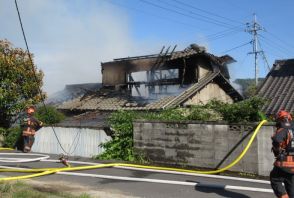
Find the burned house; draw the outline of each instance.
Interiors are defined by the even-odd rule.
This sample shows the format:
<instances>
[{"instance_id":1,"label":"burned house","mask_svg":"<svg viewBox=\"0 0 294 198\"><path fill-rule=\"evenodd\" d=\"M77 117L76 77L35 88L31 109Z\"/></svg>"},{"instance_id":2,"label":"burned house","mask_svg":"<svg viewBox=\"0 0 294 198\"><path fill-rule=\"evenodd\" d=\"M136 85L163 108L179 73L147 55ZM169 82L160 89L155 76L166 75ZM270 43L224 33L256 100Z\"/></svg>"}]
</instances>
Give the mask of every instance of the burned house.
<instances>
[{"instance_id":1,"label":"burned house","mask_svg":"<svg viewBox=\"0 0 294 198\"><path fill-rule=\"evenodd\" d=\"M219 57L207 52L205 48L192 43L192 45L182 51L175 51L175 47L171 50L162 48L160 54L115 59L110 62L105 62L101 64L102 70L102 88L97 92L93 93L89 93L63 104L58 108L64 110L91 111L95 110L108 111L123 109L136 110L156 110L196 104L204 104L213 99L217 99L229 103L242 100L242 96L233 88L229 81L230 77L227 65L235 61L233 58L227 55Z\"/></svg>"},{"instance_id":2,"label":"burned house","mask_svg":"<svg viewBox=\"0 0 294 198\"><path fill-rule=\"evenodd\" d=\"M268 101L262 110L268 115L274 115L280 110L286 110L293 113L294 111L294 59L289 59L285 60L276 60L271 70L267 75L265 80L261 85L258 91L258 95L264 98Z\"/></svg>"}]
</instances>

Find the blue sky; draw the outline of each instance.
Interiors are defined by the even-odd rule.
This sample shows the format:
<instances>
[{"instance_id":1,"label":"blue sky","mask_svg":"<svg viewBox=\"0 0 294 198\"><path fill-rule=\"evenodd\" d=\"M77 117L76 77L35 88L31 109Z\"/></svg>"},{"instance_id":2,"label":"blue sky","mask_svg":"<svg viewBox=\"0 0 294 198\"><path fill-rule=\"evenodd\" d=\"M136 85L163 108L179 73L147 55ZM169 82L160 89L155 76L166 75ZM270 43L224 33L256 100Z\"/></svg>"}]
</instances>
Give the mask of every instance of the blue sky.
<instances>
[{"instance_id":1,"label":"blue sky","mask_svg":"<svg viewBox=\"0 0 294 198\"><path fill-rule=\"evenodd\" d=\"M277 1L273 0L221 0L156 0L90 0L86 1L80 0L19 0L19 5L31 52L35 54L35 64L45 72L44 88L49 94L64 88L64 84L94 82L101 82L100 62L108 61L120 57L158 53L162 46L171 46L178 45L177 50L181 50L193 43L206 46L209 52L218 55L229 54L238 61L230 66L231 78L246 78L254 76L253 56L248 54L252 49L252 45L248 44L234 50L229 50L251 41L252 37L249 33L245 31L247 22L252 22L254 13L256 13L258 22L265 30L259 32L260 43L271 66L276 59L294 58L294 28L291 24L294 17L294 2L290 0ZM17 47L25 47L21 33L13 0L0 0L0 39L8 39ZM259 57L260 76L264 77L268 71L263 59Z\"/></svg>"}]
</instances>

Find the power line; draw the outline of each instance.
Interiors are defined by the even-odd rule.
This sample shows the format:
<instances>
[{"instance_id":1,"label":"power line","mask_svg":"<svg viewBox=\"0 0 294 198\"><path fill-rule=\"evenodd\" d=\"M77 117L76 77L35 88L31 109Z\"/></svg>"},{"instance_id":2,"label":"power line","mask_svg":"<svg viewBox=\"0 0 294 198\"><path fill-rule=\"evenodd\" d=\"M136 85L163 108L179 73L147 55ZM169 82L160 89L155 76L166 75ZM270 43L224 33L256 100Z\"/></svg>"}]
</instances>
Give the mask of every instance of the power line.
<instances>
[{"instance_id":1,"label":"power line","mask_svg":"<svg viewBox=\"0 0 294 198\"><path fill-rule=\"evenodd\" d=\"M212 17L201 15L203 14L196 13L188 9L183 8L176 5L172 4L168 2L163 2L166 4L172 7L172 8L176 8L178 9L186 12L193 15L198 16L206 20L208 20L212 22L214 22L228 26L228 27L233 26L235 25L231 24L230 24L223 21L217 20L219 19L211 18ZM161 3L163 3L162 1Z\"/></svg>"},{"instance_id":2,"label":"power line","mask_svg":"<svg viewBox=\"0 0 294 198\"><path fill-rule=\"evenodd\" d=\"M291 54L287 54L289 53L289 51L276 44L269 39L268 39L265 37L261 35L260 34L260 39L264 41L263 42L270 46L272 46L270 47L276 51L278 51L285 56L289 56Z\"/></svg>"},{"instance_id":3,"label":"power line","mask_svg":"<svg viewBox=\"0 0 294 198\"><path fill-rule=\"evenodd\" d=\"M228 28L227 27L229 26L221 24L213 22L213 21L208 20L194 17L188 14L181 12L178 11L173 9L167 8L157 4L144 0L139 0L142 2L146 4L153 5L151 6L156 7L167 11L181 15L187 17L198 20L213 24L224 27Z\"/></svg>"},{"instance_id":4,"label":"power line","mask_svg":"<svg viewBox=\"0 0 294 198\"><path fill-rule=\"evenodd\" d=\"M174 22L190 27L197 29L204 29L200 27L190 23L184 23L180 21L167 17L159 15L152 13L144 11L146 10L139 9L121 4L116 2L110 1L106 1L109 3L122 7L133 10L140 13L143 13L149 16L166 20L170 22ZM240 26L235 26L231 28L226 29L206 36L206 38L210 40L211 41L223 38L230 35L238 33L243 31L243 29L241 27L244 25L238 25Z\"/></svg>"},{"instance_id":5,"label":"power line","mask_svg":"<svg viewBox=\"0 0 294 198\"><path fill-rule=\"evenodd\" d=\"M244 43L240 45L230 49L223 52L222 53L222 54L226 53L230 51L233 51L234 50L242 47L252 43L252 41L251 41Z\"/></svg>"},{"instance_id":6,"label":"power line","mask_svg":"<svg viewBox=\"0 0 294 198\"><path fill-rule=\"evenodd\" d=\"M263 39L264 43L262 43L268 47L266 48L271 48L273 51L267 51L267 53L272 54L274 56L276 56L282 59L285 58L285 54L280 51L276 50L278 49L274 47L269 43L264 40ZM278 54L272 52L274 51L280 53ZM262 38L261 39L262 41ZM281 56L282 55L284 56Z\"/></svg>"},{"instance_id":7,"label":"power line","mask_svg":"<svg viewBox=\"0 0 294 198\"><path fill-rule=\"evenodd\" d=\"M241 28L243 25L241 26L237 26L223 30L209 35L206 37L211 37L224 34L228 32L236 30L241 30L239 31L243 30L242 31L244 30Z\"/></svg>"},{"instance_id":8,"label":"power line","mask_svg":"<svg viewBox=\"0 0 294 198\"><path fill-rule=\"evenodd\" d=\"M263 59L267 66L268 70L270 70L270 67L267 59L264 51L259 40L258 39L258 43L259 45L261 50L261 54Z\"/></svg>"},{"instance_id":9,"label":"power line","mask_svg":"<svg viewBox=\"0 0 294 198\"><path fill-rule=\"evenodd\" d=\"M294 48L294 46L289 44L289 43L281 39L274 34L266 30L264 31L267 33L278 40L286 47L287 45L287 47L291 47L292 51Z\"/></svg>"},{"instance_id":10,"label":"power line","mask_svg":"<svg viewBox=\"0 0 294 198\"><path fill-rule=\"evenodd\" d=\"M183 5L189 8L193 8L194 9L210 15L224 19L228 21L230 21L236 23L243 24L244 26L244 23L239 21L238 21L225 17L222 16L208 11L197 7L193 5L188 4L177 0L173 0L173 1L178 3L179 4Z\"/></svg>"},{"instance_id":11,"label":"power line","mask_svg":"<svg viewBox=\"0 0 294 198\"><path fill-rule=\"evenodd\" d=\"M207 39L211 41L219 39L232 35L242 32L239 30L233 30L222 34L220 34L213 36L207 36Z\"/></svg>"},{"instance_id":12,"label":"power line","mask_svg":"<svg viewBox=\"0 0 294 198\"><path fill-rule=\"evenodd\" d=\"M123 4L117 2L111 1L105 1L114 5L115 5L129 9L140 13L143 13L149 16L153 16L152 17L166 20L170 22L173 22L184 25L191 28L206 30L210 30L209 29L203 28L200 27L190 23L185 23L178 20L173 19L169 17L159 15L154 13L148 12L147 12L144 10L129 6L127 6Z\"/></svg>"},{"instance_id":13,"label":"power line","mask_svg":"<svg viewBox=\"0 0 294 198\"><path fill-rule=\"evenodd\" d=\"M31 55L28 45L22 22L20 12L18 7L17 0L15 0L15 4L18 16L19 21L21 28L22 33L25 43L28 54L29 59L32 71L33 71L34 76L36 83L37 81L37 86L39 94L41 98L41 101L47 114L49 113L45 103L44 95L42 93L40 86L40 82L37 77L34 66ZM63 147L59 139L53 126L51 126L52 129L54 133L58 143L59 144L61 149L67 154L68 154Z\"/></svg>"},{"instance_id":14,"label":"power line","mask_svg":"<svg viewBox=\"0 0 294 198\"><path fill-rule=\"evenodd\" d=\"M266 37L262 35L259 35L262 39L267 41L267 42L271 43L271 45L275 46L277 48L282 51L284 51L282 52L286 54L291 55L287 53L289 53L289 50L285 48L278 43L274 41L273 41L270 39L269 39Z\"/></svg>"}]
</instances>

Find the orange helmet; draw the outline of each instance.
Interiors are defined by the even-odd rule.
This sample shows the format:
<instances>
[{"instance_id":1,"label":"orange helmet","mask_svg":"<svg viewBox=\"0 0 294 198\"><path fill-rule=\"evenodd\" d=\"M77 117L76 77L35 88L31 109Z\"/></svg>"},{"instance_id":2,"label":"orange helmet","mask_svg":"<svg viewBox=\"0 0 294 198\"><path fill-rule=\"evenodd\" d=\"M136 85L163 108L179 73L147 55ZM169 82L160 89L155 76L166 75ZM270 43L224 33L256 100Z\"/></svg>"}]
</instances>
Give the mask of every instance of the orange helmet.
<instances>
[{"instance_id":1,"label":"orange helmet","mask_svg":"<svg viewBox=\"0 0 294 198\"><path fill-rule=\"evenodd\" d=\"M32 106L28 106L26 109L26 111L29 115L30 114L34 113L36 109L35 106L31 105Z\"/></svg>"},{"instance_id":2,"label":"orange helmet","mask_svg":"<svg viewBox=\"0 0 294 198\"><path fill-rule=\"evenodd\" d=\"M284 110L280 110L277 114L276 116L276 120L283 120L292 121L292 117L290 113Z\"/></svg>"}]
</instances>

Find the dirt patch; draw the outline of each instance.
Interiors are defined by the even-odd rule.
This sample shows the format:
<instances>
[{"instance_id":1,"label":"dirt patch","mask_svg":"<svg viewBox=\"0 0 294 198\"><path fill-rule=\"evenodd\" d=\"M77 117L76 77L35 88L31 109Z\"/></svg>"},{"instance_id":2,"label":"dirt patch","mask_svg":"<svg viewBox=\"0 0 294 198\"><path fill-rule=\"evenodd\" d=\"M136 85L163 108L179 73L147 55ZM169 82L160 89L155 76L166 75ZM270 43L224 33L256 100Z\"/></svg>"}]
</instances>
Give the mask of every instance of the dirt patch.
<instances>
[{"instance_id":1,"label":"dirt patch","mask_svg":"<svg viewBox=\"0 0 294 198\"><path fill-rule=\"evenodd\" d=\"M117 190L111 189L98 190L91 188L74 184L67 182L61 181L63 182L50 181L46 182L44 181L26 180L26 184L27 182L32 188L42 192L53 193L61 192L66 193L77 195L87 194L94 198L138 198L140 197L131 196Z\"/></svg>"}]
</instances>

